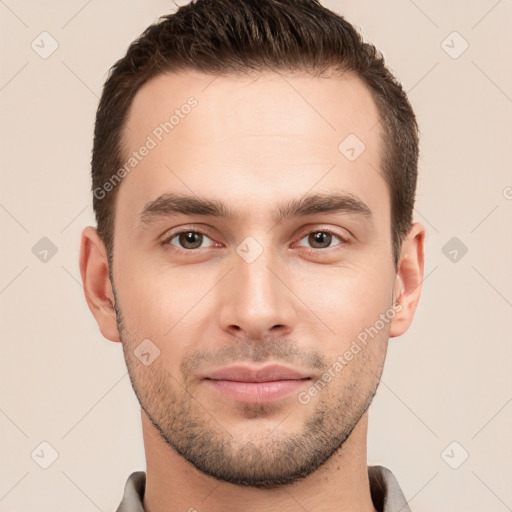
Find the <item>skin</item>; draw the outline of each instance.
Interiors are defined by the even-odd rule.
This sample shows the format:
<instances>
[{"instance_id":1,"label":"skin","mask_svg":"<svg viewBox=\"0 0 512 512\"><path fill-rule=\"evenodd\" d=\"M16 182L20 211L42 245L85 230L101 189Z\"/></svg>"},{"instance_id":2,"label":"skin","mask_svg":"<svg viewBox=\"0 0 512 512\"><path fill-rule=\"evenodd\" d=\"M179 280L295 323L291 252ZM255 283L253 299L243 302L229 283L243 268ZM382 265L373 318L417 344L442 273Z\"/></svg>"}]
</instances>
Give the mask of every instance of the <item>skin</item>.
<instances>
[{"instance_id":1,"label":"skin","mask_svg":"<svg viewBox=\"0 0 512 512\"><path fill-rule=\"evenodd\" d=\"M197 509L201 511L248 510L373 511L366 464L367 410L379 382L389 338L403 334L411 325L420 295L424 266L424 227L416 222L402 245L398 268L393 265L390 207L387 185L379 172L382 143L377 109L369 91L358 78L348 75L323 78L266 72L253 76L214 77L190 70L158 76L136 93L124 134L127 153L140 147L156 127L193 95L199 103L120 183L116 203L113 267L109 269L105 247L92 226L82 232L80 264L86 299L104 337L122 345L133 386L140 403L148 475L143 506L150 512ZM299 371L310 379L293 392L267 403L249 403L226 396L202 377L217 369L238 363L256 368L278 362ZM180 194L223 202L234 215L230 218L193 213L147 215L142 223L140 212L163 194ZM275 220L277 206L313 195L348 194L368 207L370 216L354 211L327 211ZM399 311L378 332L307 404L298 401L299 393L306 391L349 349L359 333L376 322L397 301ZM367 149L353 162L338 150L339 143L352 132L363 141ZM133 353L146 338L161 352L147 367ZM253 237L263 252L249 263L237 251L246 237ZM201 231L205 236L176 236L180 232ZM334 236L322 235L328 229Z\"/></svg>"}]
</instances>

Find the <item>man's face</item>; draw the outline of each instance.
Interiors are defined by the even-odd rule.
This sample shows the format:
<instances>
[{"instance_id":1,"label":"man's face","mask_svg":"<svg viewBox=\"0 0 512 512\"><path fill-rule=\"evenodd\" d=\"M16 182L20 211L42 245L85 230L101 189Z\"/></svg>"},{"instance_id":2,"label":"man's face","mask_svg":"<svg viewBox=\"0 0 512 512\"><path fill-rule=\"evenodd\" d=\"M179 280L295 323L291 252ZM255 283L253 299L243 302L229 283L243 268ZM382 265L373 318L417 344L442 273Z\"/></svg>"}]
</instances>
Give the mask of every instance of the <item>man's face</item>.
<instances>
[{"instance_id":1,"label":"man's face","mask_svg":"<svg viewBox=\"0 0 512 512\"><path fill-rule=\"evenodd\" d=\"M365 412L376 390L385 356L390 325L391 313L395 275L392 253L389 189L380 173L381 133L375 101L359 79L348 76L325 79L264 73L257 78L216 77L189 71L160 76L146 84L137 94L130 111L124 136L127 158L143 145L152 146L121 182L117 198L112 272L118 325L131 380L143 410L168 444L203 472L231 483L270 487L291 482L314 471L338 449ZM175 110L179 110L167 134L160 124L167 121ZM372 328L366 345L356 339L362 331ZM210 202L207 208L179 198ZM191 96L196 102L192 108L184 107Z\"/></svg>"}]
</instances>

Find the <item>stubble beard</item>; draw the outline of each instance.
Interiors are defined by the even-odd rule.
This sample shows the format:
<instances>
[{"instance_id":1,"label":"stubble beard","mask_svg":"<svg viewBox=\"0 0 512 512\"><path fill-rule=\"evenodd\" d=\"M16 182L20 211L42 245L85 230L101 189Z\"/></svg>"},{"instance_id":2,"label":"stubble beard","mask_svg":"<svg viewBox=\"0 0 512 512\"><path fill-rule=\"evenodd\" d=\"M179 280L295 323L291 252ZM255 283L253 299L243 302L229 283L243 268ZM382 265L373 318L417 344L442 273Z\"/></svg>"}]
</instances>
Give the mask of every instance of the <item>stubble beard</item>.
<instances>
[{"instance_id":1,"label":"stubble beard","mask_svg":"<svg viewBox=\"0 0 512 512\"><path fill-rule=\"evenodd\" d=\"M345 383L342 374L336 377L342 385L335 389L336 379L330 383L331 389L324 388L319 394L318 399L308 405L316 408L298 432L286 432L286 418L292 413L276 403L258 404L235 404L236 410L244 421L253 420L257 423L261 420L278 414L281 418L276 427L266 433L257 427L242 439L234 437L214 416L194 395L194 388L188 389L187 369L192 366L185 361L181 366L181 377L173 376L157 359L147 368L132 353L137 344L124 327L124 321L116 299L116 318L131 383L143 411L166 443L199 471L218 480L241 486L271 489L292 484L306 477L318 469L340 450L370 405L377 390L384 361L380 361L380 368L366 375L367 382L363 390L359 382ZM259 341L252 344L245 344L243 349L233 347L230 353L251 353L251 361L260 361L269 356L282 356L281 349L291 345ZM372 364L364 354L360 354L360 368ZM306 407L297 401L295 407Z\"/></svg>"}]
</instances>

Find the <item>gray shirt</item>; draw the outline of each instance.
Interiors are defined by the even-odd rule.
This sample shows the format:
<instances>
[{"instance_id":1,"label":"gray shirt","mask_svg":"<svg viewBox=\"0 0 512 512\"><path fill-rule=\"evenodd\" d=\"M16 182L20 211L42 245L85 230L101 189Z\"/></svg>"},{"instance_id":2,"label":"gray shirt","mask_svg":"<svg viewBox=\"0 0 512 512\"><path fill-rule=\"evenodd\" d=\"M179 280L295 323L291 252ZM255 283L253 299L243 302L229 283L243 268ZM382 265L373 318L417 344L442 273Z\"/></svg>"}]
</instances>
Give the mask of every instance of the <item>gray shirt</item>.
<instances>
[{"instance_id":1,"label":"gray shirt","mask_svg":"<svg viewBox=\"0 0 512 512\"><path fill-rule=\"evenodd\" d=\"M396 479L391 471L381 466L369 466L368 469L371 495L375 508L380 512L411 512L407 502L402 492ZM144 512L142 502L144 494L146 476L145 472L139 471L131 474L126 482L123 499L116 512Z\"/></svg>"}]
</instances>

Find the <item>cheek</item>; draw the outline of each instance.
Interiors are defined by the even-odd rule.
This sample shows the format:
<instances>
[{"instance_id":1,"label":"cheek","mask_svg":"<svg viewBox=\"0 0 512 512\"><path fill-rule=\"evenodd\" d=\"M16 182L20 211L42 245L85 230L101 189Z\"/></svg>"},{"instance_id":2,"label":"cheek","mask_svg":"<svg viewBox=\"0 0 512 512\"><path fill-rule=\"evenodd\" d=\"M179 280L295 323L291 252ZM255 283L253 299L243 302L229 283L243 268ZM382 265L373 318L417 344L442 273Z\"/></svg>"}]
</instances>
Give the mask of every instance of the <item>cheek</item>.
<instances>
[{"instance_id":1,"label":"cheek","mask_svg":"<svg viewBox=\"0 0 512 512\"><path fill-rule=\"evenodd\" d=\"M181 346L185 343L182 334L192 328L191 323L196 322L198 318L211 317L212 313L208 298L210 292L222 275L219 268L202 266L173 267L167 262L156 259L135 257L131 259L126 258L116 263L116 273L115 278L116 290L127 329L138 337L153 339L162 346L162 350L168 346L173 338L179 337Z\"/></svg>"},{"instance_id":2,"label":"cheek","mask_svg":"<svg viewBox=\"0 0 512 512\"><path fill-rule=\"evenodd\" d=\"M393 279L393 274L387 269L380 269L376 264L368 265L359 263L342 265L336 267L320 266L305 268L296 269L296 275L301 277L295 282L294 291L307 307L329 326L334 333L333 338L338 348L340 343L344 343L350 340L366 328L374 325L382 313L386 312L391 305L391 294Z\"/></svg>"}]
</instances>

